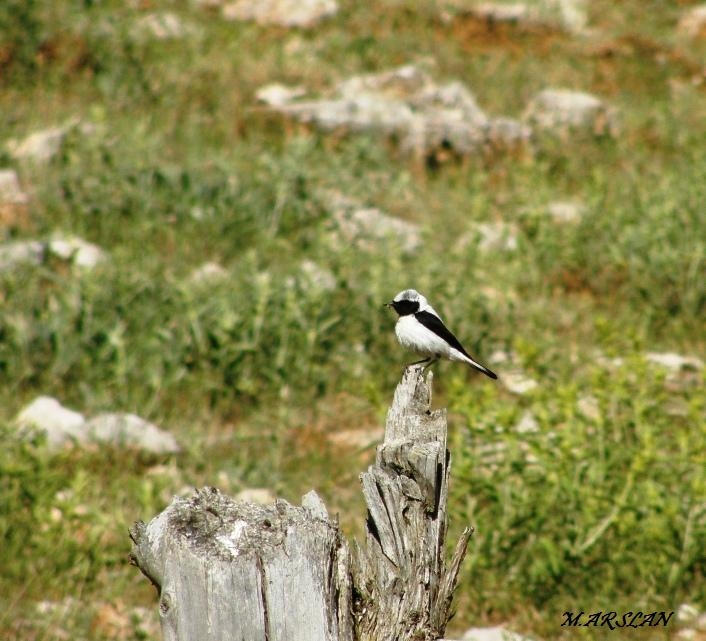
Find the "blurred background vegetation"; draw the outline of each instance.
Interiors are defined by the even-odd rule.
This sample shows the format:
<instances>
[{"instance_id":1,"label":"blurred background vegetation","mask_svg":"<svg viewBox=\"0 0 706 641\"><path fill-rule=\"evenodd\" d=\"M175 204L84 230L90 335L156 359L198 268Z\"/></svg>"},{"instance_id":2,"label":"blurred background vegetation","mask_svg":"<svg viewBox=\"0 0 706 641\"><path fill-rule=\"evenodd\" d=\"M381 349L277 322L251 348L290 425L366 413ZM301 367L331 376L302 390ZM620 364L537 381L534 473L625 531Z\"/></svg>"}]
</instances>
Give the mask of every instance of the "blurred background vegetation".
<instances>
[{"instance_id":1,"label":"blurred background vegetation","mask_svg":"<svg viewBox=\"0 0 706 641\"><path fill-rule=\"evenodd\" d=\"M88 272L49 262L0 271L0 636L4 639L148 639L157 596L146 580L127 563L129 525L157 514L175 494L209 483L229 493L260 486L292 501L316 487L351 535L359 535L365 520L356 477L374 457L374 447L341 444L337 432L379 429L404 361L383 303L410 285L425 293L469 348L502 376L510 361L539 385L519 395L454 363L436 366L435 405L449 407L452 460L451 527L476 526L462 575L451 635L469 626L501 623L548 640L577 635L560 627L564 610L674 610L682 603L706 604L706 403L704 371L673 374L646 359L647 352L671 352L705 358L706 279L706 43L680 41L674 27L689 2L588 2L589 38L547 30L473 30L433 2L341 0L338 13L309 31L226 21L197 3L184 1L7 0L0 5L0 142L75 119L91 125L90 136L73 128L48 164L22 163L2 148L0 166L17 170L30 198L30 224L6 233L5 241L49 238L59 230L103 247L110 259ZM548 85L592 92L619 109L620 135L541 141L531 155L505 154L421 167L378 136L331 136L288 124L255 105L255 90L274 80L321 91L352 74L377 71L416 61L432 64L434 78L465 82L487 112L519 117L530 98ZM101 411L133 412L172 432L184 447L182 455L164 458L118 448L74 448L50 455L41 443L17 440L12 417L40 393L91 416ZM319 194L330 188L420 226L423 245L411 255L382 240L372 250L331 241L330 212ZM135 26L146 12L170 10L194 28L185 38L162 39L137 37ZM482 251L476 243L458 243L478 222L510 222L517 231L517 249ZM582 201L586 212L576 224L558 224L543 214L549 201ZM301 275L305 259L334 275L334 288L317 287ZM223 266L228 277L196 285L190 275L209 260ZM640 639L666 637L643 630Z\"/></svg>"}]
</instances>

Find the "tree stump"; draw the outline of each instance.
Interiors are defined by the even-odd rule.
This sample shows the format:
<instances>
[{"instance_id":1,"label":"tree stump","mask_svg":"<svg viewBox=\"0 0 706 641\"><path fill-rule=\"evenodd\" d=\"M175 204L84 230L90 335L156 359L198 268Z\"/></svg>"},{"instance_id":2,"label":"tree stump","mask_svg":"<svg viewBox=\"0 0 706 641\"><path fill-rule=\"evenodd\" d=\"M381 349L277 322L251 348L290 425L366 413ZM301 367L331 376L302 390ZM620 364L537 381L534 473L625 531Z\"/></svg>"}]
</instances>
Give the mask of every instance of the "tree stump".
<instances>
[{"instance_id":1,"label":"tree stump","mask_svg":"<svg viewBox=\"0 0 706 641\"><path fill-rule=\"evenodd\" d=\"M303 498L301 508L279 499L271 507L234 501L213 488L200 489L191 498L177 498L147 525L139 521L129 532L134 544L130 558L157 588L164 641L408 641L424 641L441 638L449 616L452 593L471 533L468 527L462 535L448 568L444 562L450 456L446 448L446 410L431 411L431 372L425 380L421 368L408 368L395 392L393 404L388 413L384 442L378 447L376 463L360 476L368 509L366 541L352 557L336 520L330 518L321 499L312 491Z\"/></svg>"},{"instance_id":2,"label":"tree stump","mask_svg":"<svg viewBox=\"0 0 706 641\"><path fill-rule=\"evenodd\" d=\"M357 636L360 640L426 641L441 638L449 618L452 594L472 530L467 527L458 543L449 568L444 564L444 545L447 528L447 508L450 456L446 446L447 423L445 410L431 411L431 371L424 381L421 368L407 368L395 392L393 403L388 413L384 441L377 449L376 463L360 476L368 509L366 547L362 549L358 545L353 575L356 594Z\"/></svg>"}]
</instances>

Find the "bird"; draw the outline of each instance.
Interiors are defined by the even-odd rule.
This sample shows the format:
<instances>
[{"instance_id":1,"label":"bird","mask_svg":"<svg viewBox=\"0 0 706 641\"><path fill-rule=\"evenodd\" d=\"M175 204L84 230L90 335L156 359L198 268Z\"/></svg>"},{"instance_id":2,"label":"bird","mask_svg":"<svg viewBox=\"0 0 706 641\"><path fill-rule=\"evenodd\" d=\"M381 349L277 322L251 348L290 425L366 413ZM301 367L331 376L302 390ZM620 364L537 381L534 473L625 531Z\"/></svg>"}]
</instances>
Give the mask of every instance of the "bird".
<instances>
[{"instance_id":1,"label":"bird","mask_svg":"<svg viewBox=\"0 0 706 641\"><path fill-rule=\"evenodd\" d=\"M414 289L407 289L400 292L385 306L393 308L398 315L395 331L398 342L404 347L425 356L422 360L411 363L408 367L424 364L424 371L441 358L456 361L464 362L492 379L497 379L497 375L489 369L471 357L456 337L444 324L441 318L424 296Z\"/></svg>"}]
</instances>

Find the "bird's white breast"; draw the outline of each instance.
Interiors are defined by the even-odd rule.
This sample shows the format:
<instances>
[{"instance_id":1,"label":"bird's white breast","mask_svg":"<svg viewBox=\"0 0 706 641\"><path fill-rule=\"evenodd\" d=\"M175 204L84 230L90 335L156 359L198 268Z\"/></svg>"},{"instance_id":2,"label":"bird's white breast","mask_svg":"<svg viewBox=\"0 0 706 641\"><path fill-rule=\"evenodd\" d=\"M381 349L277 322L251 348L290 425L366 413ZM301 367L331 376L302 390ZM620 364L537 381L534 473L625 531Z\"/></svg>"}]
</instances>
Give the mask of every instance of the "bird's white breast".
<instances>
[{"instance_id":1,"label":"bird's white breast","mask_svg":"<svg viewBox=\"0 0 706 641\"><path fill-rule=\"evenodd\" d=\"M433 332L420 323L413 315L399 317L395 327L396 337L401 345L406 348L424 355L439 355L447 358L451 358L451 349L448 343L439 337Z\"/></svg>"}]
</instances>

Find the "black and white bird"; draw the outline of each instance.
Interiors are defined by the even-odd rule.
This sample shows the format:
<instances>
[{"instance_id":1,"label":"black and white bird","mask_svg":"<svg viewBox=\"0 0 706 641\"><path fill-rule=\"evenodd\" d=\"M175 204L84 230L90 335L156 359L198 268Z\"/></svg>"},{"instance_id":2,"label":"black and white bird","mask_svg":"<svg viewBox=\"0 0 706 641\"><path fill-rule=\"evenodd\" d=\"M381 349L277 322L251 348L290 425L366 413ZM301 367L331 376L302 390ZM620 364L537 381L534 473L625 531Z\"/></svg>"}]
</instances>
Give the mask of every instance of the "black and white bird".
<instances>
[{"instance_id":1,"label":"black and white bird","mask_svg":"<svg viewBox=\"0 0 706 641\"><path fill-rule=\"evenodd\" d=\"M441 358L456 361L464 362L493 379L498 379L496 374L472 358L453 334L444 324L439 315L427 301L425 297L414 289L400 291L386 306L393 308L399 316L395 328L396 336L401 346L427 357L410 365L425 364L425 369Z\"/></svg>"}]
</instances>

